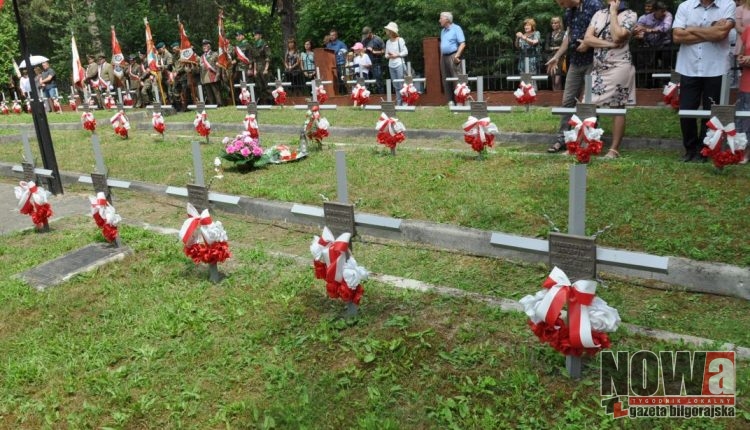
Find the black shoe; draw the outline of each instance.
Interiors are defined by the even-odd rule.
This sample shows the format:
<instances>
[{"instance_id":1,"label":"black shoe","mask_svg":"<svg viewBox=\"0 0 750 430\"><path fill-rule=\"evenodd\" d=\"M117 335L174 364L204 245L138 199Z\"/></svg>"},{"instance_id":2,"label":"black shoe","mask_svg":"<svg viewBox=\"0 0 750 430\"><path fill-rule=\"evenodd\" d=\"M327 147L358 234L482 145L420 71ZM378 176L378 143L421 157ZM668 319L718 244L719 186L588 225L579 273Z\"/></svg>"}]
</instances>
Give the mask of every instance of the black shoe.
<instances>
[{"instance_id":1,"label":"black shoe","mask_svg":"<svg viewBox=\"0 0 750 430\"><path fill-rule=\"evenodd\" d=\"M681 159L682 162L690 162L694 160L696 156L696 154L691 152L690 153L686 153Z\"/></svg>"},{"instance_id":2,"label":"black shoe","mask_svg":"<svg viewBox=\"0 0 750 430\"><path fill-rule=\"evenodd\" d=\"M558 141L557 141L550 147L547 150L548 153L556 153L567 150L566 149L566 144L562 142Z\"/></svg>"}]
</instances>

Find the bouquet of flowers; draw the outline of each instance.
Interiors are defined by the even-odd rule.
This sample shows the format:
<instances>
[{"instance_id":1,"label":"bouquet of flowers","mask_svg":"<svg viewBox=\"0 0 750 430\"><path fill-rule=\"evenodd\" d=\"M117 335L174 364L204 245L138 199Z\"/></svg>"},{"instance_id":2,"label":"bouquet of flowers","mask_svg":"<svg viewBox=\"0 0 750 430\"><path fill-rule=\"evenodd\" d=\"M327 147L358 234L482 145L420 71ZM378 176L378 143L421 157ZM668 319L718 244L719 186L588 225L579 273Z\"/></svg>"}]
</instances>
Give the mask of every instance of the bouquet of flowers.
<instances>
[{"instance_id":1,"label":"bouquet of flowers","mask_svg":"<svg viewBox=\"0 0 750 430\"><path fill-rule=\"evenodd\" d=\"M737 133L734 121L724 126L718 118L714 116L707 123L708 130L703 143L705 145L701 151L701 155L712 159L713 163L716 168L721 169L726 165L737 164L741 162L744 158L747 145L747 138L746 133Z\"/></svg>"},{"instance_id":2,"label":"bouquet of flowers","mask_svg":"<svg viewBox=\"0 0 750 430\"><path fill-rule=\"evenodd\" d=\"M522 81L521 81L518 89L514 93L515 98L519 104L526 105L534 103L536 100L536 92L534 88L533 84L528 84Z\"/></svg>"},{"instance_id":3,"label":"bouquet of flowers","mask_svg":"<svg viewBox=\"0 0 750 430\"><path fill-rule=\"evenodd\" d=\"M222 142L224 145L224 150L220 157L232 162L240 169L248 170L268 164L270 158L264 152L257 138L253 138L248 131L244 131L233 139L225 137Z\"/></svg>"},{"instance_id":4,"label":"bouquet of flowers","mask_svg":"<svg viewBox=\"0 0 750 430\"><path fill-rule=\"evenodd\" d=\"M369 273L364 267L359 266L349 250L349 242L351 235L348 233L344 233L334 240L332 234L328 228L324 227L322 237L314 236L310 249L313 256L313 263L315 278L326 280L326 289L329 297L333 299L339 298L345 302L359 305L364 292L361 282L369 278Z\"/></svg>"},{"instance_id":5,"label":"bouquet of flowers","mask_svg":"<svg viewBox=\"0 0 750 430\"><path fill-rule=\"evenodd\" d=\"M603 145L601 138L603 131L601 128L595 128L597 124L597 117L591 117L581 120L578 116L574 114L569 121L569 125L573 127L572 129L564 132L564 138L568 153L576 155L578 162L583 163L589 163L591 155L595 155L600 153Z\"/></svg>"},{"instance_id":6,"label":"bouquet of flowers","mask_svg":"<svg viewBox=\"0 0 750 430\"><path fill-rule=\"evenodd\" d=\"M330 125L327 119L320 116L320 111L318 106L314 106L307 111L304 127L306 137L316 143L318 148L322 148L322 140L329 136L328 129Z\"/></svg>"},{"instance_id":7,"label":"bouquet of flowers","mask_svg":"<svg viewBox=\"0 0 750 430\"><path fill-rule=\"evenodd\" d=\"M158 112L154 111L152 117L152 123L154 130L158 133L163 136L165 129L165 123L162 112Z\"/></svg>"},{"instance_id":8,"label":"bouquet of flowers","mask_svg":"<svg viewBox=\"0 0 750 430\"><path fill-rule=\"evenodd\" d=\"M465 104L468 99L470 95L471 90L466 83L457 83L454 92L456 103L461 105Z\"/></svg>"},{"instance_id":9,"label":"bouquet of flowers","mask_svg":"<svg viewBox=\"0 0 750 430\"><path fill-rule=\"evenodd\" d=\"M37 185L32 181L28 182L22 181L14 188L15 196L18 200L18 207L21 214L29 215L37 228L47 225L49 219L53 214L51 207L47 199L47 191L43 188Z\"/></svg>"},{"instance_id":10,"label":"bouquet of flowers","mask_svg":"<svg viewBox=\"0 0 750 430\"><path fill-rule=\"evenodd\" d=\"M556 350L566 355L580 356L584 354L593 355L611 346L610 340L606 333L616 331L621 321L617 310L607 305L605 301L595 296L597 282L588 280L580 280L572 284L563 271L555 267L542 285L543 289L532 296L526 296L520 300L529 319L528 324L541 342L548 343ZM561 316L561 310L567 304L568 308L567 322Z\"/></svg>"},{"instance_id":11,"label":"bouquet of flowers","mask_svg":"<svg viewBox=\"0 0 750 430\"><path fill-rule=\"evenodd\" d=\"M14 100L13 104L12 105L12 111L17 114L21 114L22 113L22 109L20 104L18 100Z\"/></svg>"},{"instance_id":12,"label":"bouquet of flowers","mask_svg":"<svg viewBox=\"0 0 750 430\"><path fill-rule=\"evenodd\" d=\"M329 98L327 93L324 87L321 85L322 86L317 86L315 90L316 92L316 98L318 102L318 103L322 104L326 102Z\"/></svg>"},{"instance_id":13,"label":"bouquet of flowers","mask_svg":"<svg viewBox=\"0 0 750 430\"><path fill-rule=\"evenodd\" d=\"M4 115L8 115L10 112L10 111L5 101L1 101L3 102L0 102L0 113Z\"/></svg>"},{"instance_id":14,"label":"bouquet of flowers","mask_svg":"<svg viewBox=\"0 0 750 430\"><path fill-rule=\"evenodd\" d=\"M464 135L464 139L467 144L471 145L472 149L478 153L481 156L486 153L488 147L492 147L494 144L495 135L493 134L498 132L497 126L487 117L480 119L478 119L470 115L468 119L463 125Z\"/></svg>"},{"instance_id":15,"label":"bouquet of flowers","mask_svg":"<svg viewBox=\"0 0 750 430\"><path fill-rule=\"evenodd\" d=\"M111 109L115 107L117 105L116 104L113 97L111 95L107 95L104 99L104 108L107 109Z\"/></svg>"},{"instance_id":16,"label":"bouquet of flowers","mask_svg":"<svg viewBox=\"0 0 750 430\"><path fill-rule=\"evenodd\" d=\"M675 83L670 81L663 89L663 100L666 105L671 106L674 110L679 110L680 96L680 83Z\"/></svg>"},{"instance_id":17,"label":"bouquet of flowers","mask_svg":"<svg viewBox=\"0 0 750 430\"><path fill-rule=\"evenodd\" d=\"M401 98L403 102L410 106L414 106L419 99L420 95L416 88L413 84L405 84L400 91Z\"/></svg>"},{"instance_id":18,"label":"bouquet of flowers","mask_svg":"<svg viewBox=\"0 0 750 430\"><path fill-rule=\"evenodd\" d=\"M274 99L276 105L283 105L286 101L286 92L283 86L278 86L272 91L272 95Z\"/></svg>"},{"instance_id":19,"label":"bouquet of flowers","mask_svg":"<svg viewBox=\"0 0 750 430\"><path fill-rule=\"evenodd\" d=\"M88 196L91 204L91 213L96 225L100 228L105 239L110 243L115 241L118 235L118 225L122 218L119 214L116 213L115 209L107 200L103 192L99 192L96 196Z\"/></svg>"},{"instance_id":20,"label":"bouquet of flowers","mask_svg":"<svg viewBox=\"0 0 750 430\"><path fill-rule=\"evenodd\" d=\"M231 257L228 242L228 238L221 222L217 221L213 221L207 209L199 214L195 207L191 203L187 203L187 208L188 218L183 224L179 234L184 246L183 250L186 256L192 259L195 264L203 263L210 264L216 264L222 262Z\"/></svg>"},{"instance_id":21,"label":"bouquet of flowers","mask_svg":"<svg viewBox=\"0 0 750 430\"><path fill-rule=\"evenodd\" d=\"M123 96L123 105L128 106L132 106L134 105L134 101L131 95L130 94L126 92Z\"/></svg>"},{"instance_id":22,"label":"bouquet of flowers","mask_svg":"<svg viewBox=\"0 0 750 430\"><path fill-rule=\"evenodd\" d=\"M299 152L293 149L286 145L277 145L266 150L266 154L269 158L269 162L275 164L279 164L298 160L305 157L308 154L304 152Z\"/></svg>"},{"instance_id":23,"label":"bouquet of flowers","mask_svg":"<svg viewBox=\"0 0 750 430\"><path fill-rule=\"evenodd\" d=\"M116 134L120 135L122 138L127 139L128 137L128 132L130 128L130 124L128 119L122 110L111 117L110 121Z\"/></svg>"},{"instance_id":24,"label":"bouquet of flowers","mask_svg":"<svg viewBox=\"0 0 750 430\"><path fill-rule=\"evenodd\" d=\"M246 86L244 89L243 87L239 95L239 100L242 105L248 105L252 100L251 94L248 90Z\"/></svg>"},{"instance_id":25,"label":"bouquet of flowers","mask_svg":"<svg viewBox=\"0 0 750 430\"><path fill-rule=\"evenodd\" d=\"M403 142L405 139L405 128L402 122L395 118L389 117L385 113L381 113L380 117L376 125L378 143L382 144L392 149L396 147L397 144Z\"/></svg>"},{"instance_id":26,"label":"bouquet of flowers","mask_svg":"<svg viewBox=\"0 0 750 430\"><path fill-rule=\"evenodd\" d=\"M197 133L201 136L208 138L211 130L211 125L208 119L207 120L207 115L205 109L201 113L197 113L194 122L194 126Z\"/></svg>"},{"instance_id":27,"label":"bouquet of flowers","mask_svg":"<svg viewBox=\"0 0 750 430\"><path fill-rule=\"evenodd\" d=\"M96 128L96 121L92 112L84 112L82 115L81 119L82 123L84 129L89 131L94 132Z\"/></svg>"},{"instance_id":28,"label":"bouquet of flowers","mask_svg":"<svg viewBox=\"0 0 750 430\"><path fill-rule=\"evenodd\" d=\"M255 114L247 114L244 119L243 122L244 129L250 134L250 137L258 139L259 135L259 129L257 120Z\"/></svg>"},{"instance_id":29,"label":"bouquet of flowers","mask_svg":"<svg viewBox=\"0 0 750 430\"><path fill-rule=\"evenodd\" d=\"M354 88L352 89L351 98L354 102L354 106L363 106L369 103L370 91L366 87L359 84L356 84Z\"/></svg>"}]
</instances>

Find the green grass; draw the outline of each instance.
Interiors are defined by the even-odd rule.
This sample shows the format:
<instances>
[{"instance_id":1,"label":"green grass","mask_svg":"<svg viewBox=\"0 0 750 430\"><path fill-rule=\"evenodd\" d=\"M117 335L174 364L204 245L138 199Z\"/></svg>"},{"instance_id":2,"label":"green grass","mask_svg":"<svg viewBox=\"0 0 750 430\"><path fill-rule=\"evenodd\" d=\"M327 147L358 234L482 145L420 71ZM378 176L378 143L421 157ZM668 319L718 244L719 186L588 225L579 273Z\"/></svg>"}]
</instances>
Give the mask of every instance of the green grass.
<instances>
[{"instance_id":1,"label":"green grass","mask_svg":"<svg viewBox=\"0 0 750 430\"><path fill-rule=\"evenodd\" d=\"M0 292L3 311L0 315L0 428L331 428L392 429L415 428L695 428L710 429L747 427L750 417L746 394L750 377L746 363L738 366L738 418L731 420L611 420L600 407L598 363L590 360L582 382L571 382L564 374L564 358L535 341L521 314L507 313L474 301L399 290L368 280L359 319L351 324L339 318L344 306L325 297L323 283L313 278L311 269L285 257L273 257L272 250L304 255L313 231L291 225L259 223L231 214L217 214L229 233L233 258L220 268L229 276L219 285L208 284L206 267L196 267L182 254L179 240L128 226L121 228L124 243L134 249L134 256L72 279L63 285L39 294L11 276L75 248L102 239L89 217L72 217L53 224L49 235L26 232L0 237L0 277L7 280ZM369 269L514 299L537 290L546 268L382 243L360 242L355 245L357 260ZM597 293L620 310L623 320L748 345L749 302L705 295L647 290L615 280ZM143 211L143 195L120 191L118 209L126 219L178 227L184 215L184 206L168 198L154 204L153 212ZM686 348L620 332L613 334L613 344L620 350L673 350Z\"/></svg>"}]
</instances>

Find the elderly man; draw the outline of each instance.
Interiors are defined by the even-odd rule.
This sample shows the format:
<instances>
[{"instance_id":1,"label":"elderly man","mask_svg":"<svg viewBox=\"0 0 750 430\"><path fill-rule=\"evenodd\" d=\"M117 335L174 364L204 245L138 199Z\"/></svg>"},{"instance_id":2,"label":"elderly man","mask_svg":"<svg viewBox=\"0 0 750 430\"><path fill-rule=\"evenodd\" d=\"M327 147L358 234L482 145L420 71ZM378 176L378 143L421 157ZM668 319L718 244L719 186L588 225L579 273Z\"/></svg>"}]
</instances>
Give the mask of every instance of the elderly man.
<instances>
[{"instance_id":1,"label":"elderly man","mask_svg":"<svg viewBox=\"0 0 750 430\"><path fill-rule=\"evenodd\" d=\"M440 67L443 80L443 87L446 98L449 104L453 104L454 96L454 83L446 80L448 78L457 76L462 58L462 54L466 47L464 34L461 27L453 22L453 17L451 12L441 12L439 19L439 23L442 28L440 38L440 44L441 58Z\"/></svg>"},{"instance_id":2,"label":"elderly man","mask_svg":"<svg viewBox=\"0 0 750 430\"><path fill-rule=\"evenodd\" d=\"M680 110L697 110L701 105L703 110L709 110L712 103L720 100L722 78L730 68L728 58L730 51L729 34L735 24L735 2L731 0L686 0L678 6L673 25L673 42L680 45L675 69L680 75ZM682 162L705 162L706 158L700 155L700 149L706 133L706 119L701 120L699 133L697 120L693 118L679 118L685 152Z\"/></svg>"},{"instance_id":3,"label":"elderly man","mask_svg":"<svg viewBox=\"0 0 750 430\"><path fill-rule=\"evenodd\" d=\"M200 58L200 79L205 99L205 104L214 104L220 107L222 104L220 82L220 70L217 63L218 57L218 53L211 50L211 42L205 38L202 42L202 47L203 53Z\"/></svg>"}]
</instances>

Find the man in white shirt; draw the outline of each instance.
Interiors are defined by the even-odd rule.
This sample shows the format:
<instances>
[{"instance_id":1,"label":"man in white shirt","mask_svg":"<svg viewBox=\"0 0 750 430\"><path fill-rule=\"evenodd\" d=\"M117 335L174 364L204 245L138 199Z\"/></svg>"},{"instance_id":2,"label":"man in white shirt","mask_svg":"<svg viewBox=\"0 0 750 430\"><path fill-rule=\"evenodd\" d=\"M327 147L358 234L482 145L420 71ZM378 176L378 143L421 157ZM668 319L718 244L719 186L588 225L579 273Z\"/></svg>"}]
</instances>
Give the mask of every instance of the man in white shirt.
<instances>
[{"instance_id":1,"label":"man in white shirt","mask_svg":"<svg viewBox=\"0 0 750 430\"><path fill-rule=\"evenodd\" d=\"M673 43L680 44L676 67L676 71L680 74L680 110L710 109L712 101L718 103L720 99L722 77L729 71L728 57L730 49L728 37L730 30L734 28L735 4L733 0L686 0L679 5L673 24ZM705 157L700 156L700 149L706 133L706 119L701 120L699 135L697 120L693 118L681 118L680 123L685 151L683 161L688 162L692 161L705 162Z\"/></svg>"}]
</instances>

